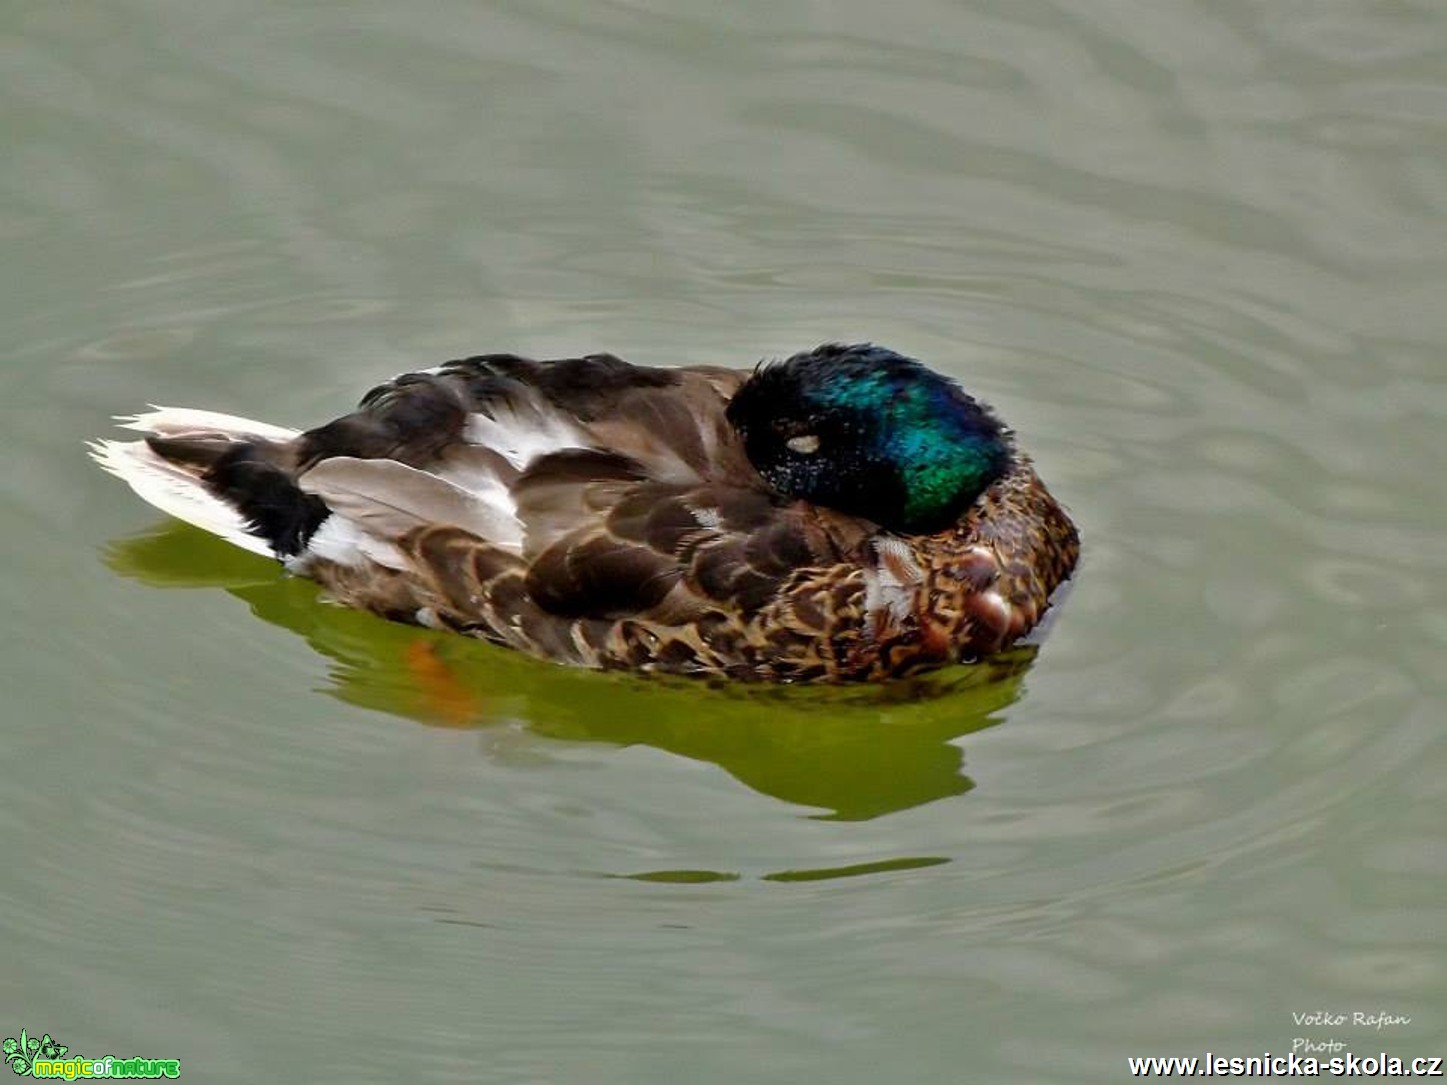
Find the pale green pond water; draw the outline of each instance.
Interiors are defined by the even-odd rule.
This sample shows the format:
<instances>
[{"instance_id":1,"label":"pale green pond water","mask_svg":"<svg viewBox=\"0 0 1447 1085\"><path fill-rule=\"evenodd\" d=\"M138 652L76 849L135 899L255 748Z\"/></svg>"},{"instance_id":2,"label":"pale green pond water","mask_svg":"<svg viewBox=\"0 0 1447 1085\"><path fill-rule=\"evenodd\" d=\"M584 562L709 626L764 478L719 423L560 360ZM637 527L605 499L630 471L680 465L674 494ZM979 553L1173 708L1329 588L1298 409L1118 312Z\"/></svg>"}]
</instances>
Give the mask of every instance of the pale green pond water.
<instances>
[{"instance_id":1,"label":"pale green pond water","mask_svg":"<svg viewBox=\"0 0 1447 1085\"><path fill-rule=\"evenodd\" d=\"M1447 1055L1447 592L1447 10L1441 3L978 0L352 4L12 0L0 14L0 428L2 545L0 1036L51 1033L75 1055L174 1058L198 1082L1106 1082L1127 1080L1127 1055L1287 1053L1302 1038L1362 1054ZM748 692L575 673L320 606L310 586L159 517L85 460L81 442L147 402L203 406L300 426L339 414L380 377L483 349L548 355L606 348L638 362L743 364L836 338L872 338L928 360L998 407L1082 526L1087 554L1074 591L1045 647L951 674L928 689ZM1297 1024L1319 1009L1411 1017L1387 1028Z\"/></svg>"}]
</instances>

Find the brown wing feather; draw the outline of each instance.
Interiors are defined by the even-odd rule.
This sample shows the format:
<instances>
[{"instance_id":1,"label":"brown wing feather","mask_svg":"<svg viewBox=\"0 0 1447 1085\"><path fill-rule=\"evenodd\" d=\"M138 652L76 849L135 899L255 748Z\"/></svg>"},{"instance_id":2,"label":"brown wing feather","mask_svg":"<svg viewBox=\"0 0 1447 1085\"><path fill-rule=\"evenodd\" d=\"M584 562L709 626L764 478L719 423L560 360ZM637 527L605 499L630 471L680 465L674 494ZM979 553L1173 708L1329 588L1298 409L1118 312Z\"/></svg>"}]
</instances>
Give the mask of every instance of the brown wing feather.
<instances>
[{"instance_id":1,"label":"brown wing feather","mask_svg":"<svg viewBox=\"0 0 1447 1085\"><path fill-rule=\"evenodd\" d=\"M526 580L530 594L547 610L562 615L613 619L630 618L667 624L694 620L715 609L747 614L766 604L800 568L832 564L848 558L841 545L849 533L825 530L815 512L799 505L785 505L762 489L717 484L683 487L648 481L629 486L612 505L575 520L575 528L559 536L532 561Z\"/></svg>"},{"instance_id":2,"label":"brown wing feather","mask_svg":"<svg viewBox=\"0 0 1447 1085\"><path fill-rule=\"evenodd\" d=\"M667 482L736 481L754 472L723 412L726 404L744 375L726 370L677 370L678 384L668 388L638 387L617 396L611 410L586 422L585 427L597 447L612 450L645 466L651 479Z\"/></svg>"},{"instance_id":3,"label":"brown wing feather","mask_svg":"<svg viewBox=\"0 0 1447 1085\"><path fill-rule=\"evenodd\" d=\"M517 478L509 490L524 530L524 556L531 560L546 551L562 538L604 513L634 487L647 479L646 471L638 462L620 454L599 449L574 449L543 457Z\"/></svg>"}]
</instances>

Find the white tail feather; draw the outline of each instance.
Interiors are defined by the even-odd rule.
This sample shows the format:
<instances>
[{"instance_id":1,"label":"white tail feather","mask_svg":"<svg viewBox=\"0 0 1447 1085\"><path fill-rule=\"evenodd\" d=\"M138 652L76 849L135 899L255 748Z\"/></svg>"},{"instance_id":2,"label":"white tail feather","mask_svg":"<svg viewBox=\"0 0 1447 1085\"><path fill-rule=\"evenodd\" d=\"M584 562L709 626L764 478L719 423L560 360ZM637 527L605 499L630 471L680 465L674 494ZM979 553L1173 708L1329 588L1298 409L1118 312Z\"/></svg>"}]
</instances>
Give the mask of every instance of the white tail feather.
<instances>
[{"instance_id":1,"label":"white tail feather","mask_svg":"<svg viewBox=\"0 0 1447 1085\"><path fill-rule=\"evenodd\" d=\"M248 531L249 523L233 508L210 493L196 476L158 455L143 441L102 440L89 443L90 455L105 470L126 482L139 497L163 512L217 536L247 551L269 557L275 555L266 540ZM163 437L208 434L234 438L239 441L248 439L287 440L297 435L297 431L216 412L195 409L155 407L152 411L117 419L123 427Z\"/></svg>"},{"instance_id":2,"label":"white tail feather","mask_svg":"<svg viewBox=\"0 0 1447 1085\"><path fill-rule=\"evenodd\" d=\"M272 549L265 540L248 532L246 520L234 509L208 492L198 479L160 457L143 442L99 440L90 443L90 455L103 469L125 481L138 496L161 511L222 538L246 550L264 556L272 556Z\"/></svg>"},{"instance_id":3,"label":"white tail feather","mask_svg":"<svg viewBox=\"0 0 1447 1085\"><path fill-rule=\"evenodd\" d=\"M152 410L131 416L115 416L120 427L163 437L171 437L187 434L212 433L233 437L239 440L250 438L284 441L298 436L299 431L224 413L192 408L175 408L152 405Z\"/></svg>"}]
</instances>

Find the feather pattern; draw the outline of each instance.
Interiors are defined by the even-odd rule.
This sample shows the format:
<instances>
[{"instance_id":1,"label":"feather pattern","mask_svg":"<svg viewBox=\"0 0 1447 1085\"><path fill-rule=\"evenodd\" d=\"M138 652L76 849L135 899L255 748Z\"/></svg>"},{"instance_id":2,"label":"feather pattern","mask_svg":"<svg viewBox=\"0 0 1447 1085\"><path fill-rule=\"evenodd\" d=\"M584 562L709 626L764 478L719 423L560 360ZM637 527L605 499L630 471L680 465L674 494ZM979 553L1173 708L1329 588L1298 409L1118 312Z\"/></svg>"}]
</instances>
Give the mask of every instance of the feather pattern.
<instances>
[{"instance_id":1,"label":"feather pattern","mask_svg":"<svg viewBox=\"0 0 1447 1085\"><path fill-rule=\"evenodd\" d=\"M748 390L758 381L784 382L783 363L752 373L713 367L666 369L633 366L608 354L541 362L513 355L484 355L401 376L370 391L353 413L304 433L210 412L158 408L124 423L147 436L140 442L97 441L91 454L150 503L256 552L275 553L295 572L317 579L341 603L575 665L783 681L880 680L994 652L1031 631L1076 563L1076 529L999 425L954 387L889 402L941 403L965 419L957 427L930 421L939 438L908 440L887 433L889 455L920 456L955 439L983 479L978 490L953 493L949 463L909 462L896 476L837 442L870 431L862 415L839 418L838 410L876 412L880 379L926 379L888 359L849 395L831 389L818 406L791 413L770 394L761 419ZM811 485L838 487L840 477L876 480L926 478L928 501L958 500L942 529L921 534L890 523L888 508L920 509L908 493L868 517L868 493L851 495L848 513L808 498ZM809 381L840 351L852 351L841 374L879 348L825 348L803 357ZM799 458L843 454L836 469Z\"/></svg>"}]
</instances>

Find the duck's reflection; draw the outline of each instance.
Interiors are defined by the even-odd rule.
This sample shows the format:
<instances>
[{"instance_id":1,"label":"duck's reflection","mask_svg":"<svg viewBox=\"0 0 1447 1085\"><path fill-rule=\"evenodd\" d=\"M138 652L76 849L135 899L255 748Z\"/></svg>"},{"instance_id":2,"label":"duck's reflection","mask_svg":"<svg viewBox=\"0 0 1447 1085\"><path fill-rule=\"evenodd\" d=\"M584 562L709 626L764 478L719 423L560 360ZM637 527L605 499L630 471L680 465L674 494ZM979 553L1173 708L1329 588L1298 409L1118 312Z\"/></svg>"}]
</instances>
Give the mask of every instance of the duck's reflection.
<instances>
[{"instance_id":1,"label":"duck's reflection","mask_svg":"<svg viewBox=\"0 0 1447 1085\"><path fill-rule=\"evenodd\" d=\"M485 728L522 721L539 736L648 746L715 764L749 787L788 802L828 811L829 819L865 820L964 792L974 785L961 771L964 753L951 740L999 722L1002 710L1016 700L1037 649L1026 646L971 666L889 685L852 688L767 687L593 673L542 663L468 639L389 623L372 616L322 604L314 584L286 577L276 566L180 523L113 544L106 556L112 569L157 586L220 587L246 602L258 617L302 635L311 646L334 661L331 694L347 702L436 726Z\"/></svg>"}]
</instances>

